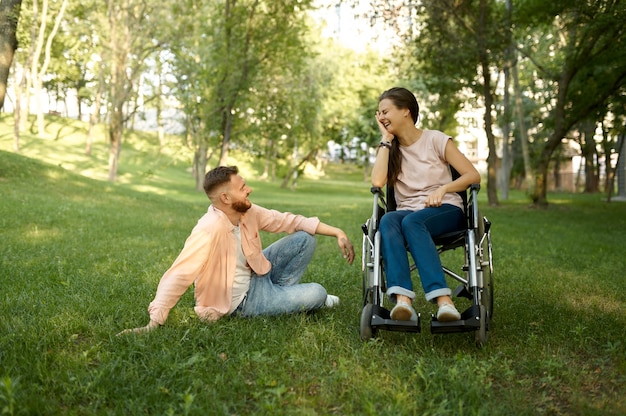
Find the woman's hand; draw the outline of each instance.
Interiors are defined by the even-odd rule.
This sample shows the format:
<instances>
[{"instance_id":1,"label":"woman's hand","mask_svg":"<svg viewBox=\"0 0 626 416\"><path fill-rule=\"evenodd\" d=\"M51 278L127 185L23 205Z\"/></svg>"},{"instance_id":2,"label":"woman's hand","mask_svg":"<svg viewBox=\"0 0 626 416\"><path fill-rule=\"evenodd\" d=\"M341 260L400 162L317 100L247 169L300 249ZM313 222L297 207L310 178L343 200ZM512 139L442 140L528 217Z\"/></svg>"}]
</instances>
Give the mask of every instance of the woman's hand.
<instances>
[{"instance_id":1,"label":"woman's hand","mask_svg":"<svg viewBox=\"0 0 626 416\"><path fill-rule=\"evenodd\" d=\"M390 142L394 139L394 135L388 131L383 122L384 117L383 114L378 111L376 113L376 119L378 127L382 137L382 140L386 142Z\"/></svg>"},{"instance_id":2,"label":"woman's hand","mask_svg":"<svg viewBox=\"0 0 626 416\"><path fill-rule=\"evenodd\" d=\"M425 203L426 208L427 207L438 207L442 205L442 202L444 197L447 192L444 186L441 186L427 196Z\"/></svg>"}]
</instances>

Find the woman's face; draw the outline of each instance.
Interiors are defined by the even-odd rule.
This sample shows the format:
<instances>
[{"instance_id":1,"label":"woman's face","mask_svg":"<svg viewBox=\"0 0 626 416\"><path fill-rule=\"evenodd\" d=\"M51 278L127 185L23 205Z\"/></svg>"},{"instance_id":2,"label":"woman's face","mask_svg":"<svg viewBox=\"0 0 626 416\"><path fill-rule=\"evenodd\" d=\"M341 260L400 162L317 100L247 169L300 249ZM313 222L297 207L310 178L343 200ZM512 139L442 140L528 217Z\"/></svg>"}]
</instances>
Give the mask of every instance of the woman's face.
<instances>
[{"instance_id":1,"label":"woman's face","mask_svg":"<svg viewBox=\"0 0 626 416\"><path fill-rule=\"evenodd\" d=\"M389 99L384 99L379 102L378 113L378 119L389 132L393 134L399 132L401 126L405 124L407 120L411 120L410 115L410 111L407 109L400 109Z\"/></svg>"}]
</instances>

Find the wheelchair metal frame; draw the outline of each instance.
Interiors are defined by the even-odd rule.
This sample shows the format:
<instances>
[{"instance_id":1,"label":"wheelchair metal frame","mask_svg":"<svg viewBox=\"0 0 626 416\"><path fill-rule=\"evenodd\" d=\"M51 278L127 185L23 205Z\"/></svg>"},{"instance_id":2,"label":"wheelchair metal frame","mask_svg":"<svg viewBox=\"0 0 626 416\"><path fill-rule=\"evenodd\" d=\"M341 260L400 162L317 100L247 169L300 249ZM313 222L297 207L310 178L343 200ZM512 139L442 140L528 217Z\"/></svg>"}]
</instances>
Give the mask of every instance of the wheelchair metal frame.
<instances>
[{"instance_id":1,"label":"wheelchair metal frame","mask_svg":"<svg viewBox=\"0 0 626 416\"><path fill-rule=\"evenodd\" d=\"M443 273L461 283L453 292L453 297L464 297L471 300L471 306L461 313L461 320L451 322L440 322L431 314L430 333L446 333L475 331L476 344L481 347L487 343L487 333L493 312L493 276L492 249L490 231L491 224L485 216L481 218L477 202L477 196L480 189L480 184L474 184L469 187L470 194L468 199L467 192L460 193L463 198L468 228L434 238L439 254L464 246L463 276L443 265ZM390 194L386 202L382 188L374 187L370 189L374 196L372 215L362 226L363 234L362 261L363 283L363 308L361 313L360 332L363 341L374 337L379 329L408 332L421 332L421 314L418 313L417 321L397 321L391 319L389 310L382 306L386 289L380 244L379 221L385 213L394 209ZM413 264L411 271L417 269Z\"/></svg>"}]
</instances>

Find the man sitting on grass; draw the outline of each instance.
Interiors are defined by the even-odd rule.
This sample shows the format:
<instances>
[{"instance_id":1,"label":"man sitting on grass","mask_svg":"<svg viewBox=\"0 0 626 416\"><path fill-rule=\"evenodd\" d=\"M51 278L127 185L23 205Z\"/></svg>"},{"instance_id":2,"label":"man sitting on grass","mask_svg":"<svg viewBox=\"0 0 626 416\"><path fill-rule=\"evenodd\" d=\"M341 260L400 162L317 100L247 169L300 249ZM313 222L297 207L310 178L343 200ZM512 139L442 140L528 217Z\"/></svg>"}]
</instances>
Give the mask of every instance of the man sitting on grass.
<instances>
[{"instance_id":1,"label":"man sitting on grass","mask_svg":"<svg viewBox=\"0 0 626 416\"><path fill-rule=\"evenodd\" d=\"M236 166L228 167L220 166L208 172L204 180L204 189L211 202L207 212L198 222L187 239L181 252L168 271L162 276L154 299L149 306L150 322L144 327L125 330L121 333L148 331L164 324L171 309L191 285L195 283L195 311L200 318L209 321L214 321L225 315L256 316L315 310L324 306L331 307L339 303L338 297L327 294L325 288L316 283L299 283L313 255L316 243L315 234L335 236L344 257L351 265L354 259L354 248L344 231L321 222L317 217L308 218L298 215L270 210L251 203L248 197L252 191L240 175ZM290 234L262 250L259 230L275 233L286 232Z\"/></svg>"}]
</instances>

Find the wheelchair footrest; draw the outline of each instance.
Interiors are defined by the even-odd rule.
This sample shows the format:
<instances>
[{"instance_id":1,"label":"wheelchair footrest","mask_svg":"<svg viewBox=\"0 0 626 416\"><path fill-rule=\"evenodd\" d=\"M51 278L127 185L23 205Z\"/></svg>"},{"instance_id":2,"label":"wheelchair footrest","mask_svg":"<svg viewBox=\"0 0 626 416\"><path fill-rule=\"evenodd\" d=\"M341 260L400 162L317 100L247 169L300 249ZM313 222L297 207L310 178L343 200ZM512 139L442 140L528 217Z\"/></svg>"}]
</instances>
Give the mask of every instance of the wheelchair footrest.
<instances>
[{"instance_id":1,"label":"wheelchair footrest","mask_svg":"<svg viewBox=\"0 0 626 416\"><path fill-rule=\"evenodd\" d=\"M438 321L435 315L432 315L431 325L430 328L432 333L447 333L477 331L480 327L480 313L478 305L473 305L461 314L461 319L457 321L443 322Z\"/></svg>"},{"instance_id":2,"label":"wheelchair footrest","mask_svg":"<svg viewBox=\"0 0 626 416\"><path fill-rule=\"evenodd\" d=\"M421 332L421 328L420 313L417 313L417 321L400 321L391 319L390 315L390 311L382 307L373 304L373 310L371 322L371 327L377 329L383 329L391 331L414 332Z\"/></svg>"}]
</instances>

